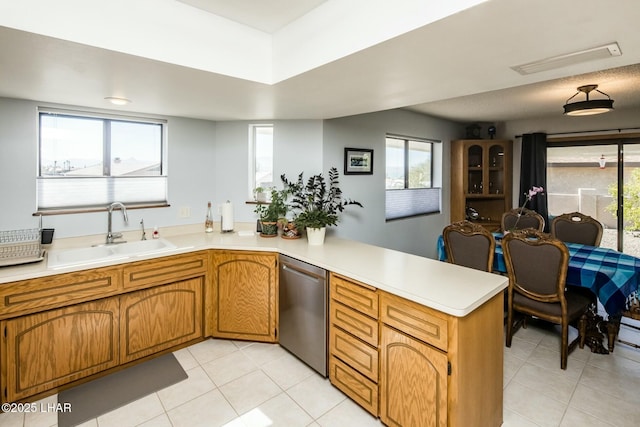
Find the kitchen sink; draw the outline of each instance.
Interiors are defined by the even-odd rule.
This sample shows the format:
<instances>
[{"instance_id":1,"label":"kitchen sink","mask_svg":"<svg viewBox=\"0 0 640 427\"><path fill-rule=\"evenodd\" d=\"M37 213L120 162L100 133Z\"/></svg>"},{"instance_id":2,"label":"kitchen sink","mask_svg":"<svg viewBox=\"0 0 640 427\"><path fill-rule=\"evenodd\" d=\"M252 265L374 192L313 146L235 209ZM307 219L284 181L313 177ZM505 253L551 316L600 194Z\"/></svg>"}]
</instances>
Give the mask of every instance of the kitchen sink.
<instances>
[{"instance_id":1,"label":"kitchen sink","mask_svg":"<svg viewBox=\"0 0 640 427\"><path fill-rule=\"evenodd\" d=\"M139 256L175 250L177 247L166 239L155 239L153 240L136 241L116 244L104 245L73 249L57 250L53 250L49 251L47 264L48 268L60 268L104 262L132 258Z\"/></svg>"},{"instance_id":2,"label":"kitchen sink","mask_svg":"<svg viewBox=\"0 0 640 427\"><path fill-rule=\"evenodd\" d=\"M136 256L176 249L176 246L164 239L155 239L153 240L143 240L112 245L110 245L115 254Z\"/></svg>"}]
</instances>

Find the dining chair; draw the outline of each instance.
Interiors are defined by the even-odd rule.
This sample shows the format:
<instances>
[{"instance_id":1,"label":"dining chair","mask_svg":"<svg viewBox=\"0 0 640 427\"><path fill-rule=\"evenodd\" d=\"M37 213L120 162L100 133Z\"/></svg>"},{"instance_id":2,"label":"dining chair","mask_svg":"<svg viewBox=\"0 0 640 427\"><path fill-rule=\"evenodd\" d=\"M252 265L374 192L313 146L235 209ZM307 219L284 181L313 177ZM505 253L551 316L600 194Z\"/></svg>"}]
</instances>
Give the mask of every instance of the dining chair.
<instances>
[{"instance_id":1,"label":"dining chair","mask_svg":"<svg viewBox=\"0 0 640 427\"><path fill-rule=\"evenodd\" d=\"M508 231L519 230L527 228L532 228L540 231L544 231L545 221L541 215L534 211L526 208L515 208L503 213L501 220L501 228L503 232Z\"/></svg>"},{"instance_id":2,"label":"dining chair","mask_svg":"<svg viewBox=\"0 0 640 427\"><path fill-rule=\"evenodd\" d=\"M599 246L602 238L603 231L603 227L601 223L593 217L577 212L563 214L556 217L552 220L550 230L552 236L564 242L576 243L593 246Z\"/></svg>"},{"instance_id":3,"label":"dining chair","mask_svg":"<svg viewBox=\"0 0 640 427\"><path fill-rule=\"evenodd\" d=\"M561 369L566 369L568 354L578 345L583 348L585 342L587 311L591 302L589 298L582 294L567 290L565 286L569 255L568 248L559 240L552 237L548 234L531 229L525 229L507 234L501 241L509 278L507 297L507 321L506 346L510 348L514 332L521 326L526 327L527 317L535 317L561 326ZM579 336L569 344L568 339L568 329L570 324L577 321ZM520 314L521 319L515 319L515 312Z\"/></svg>"},{"instance_id":4,"label":"dining chair","mask_svg":"<svg viewBox=\"0 0 640 427\"><path fill-rule=\"evenodd\" d=\"M443 230L443 237L447 262L467 267L490 272L492 271L495 246L496 244L493 235L485 228L470 221L464 220L447 225Z\"/></svg>"}]
</instances>

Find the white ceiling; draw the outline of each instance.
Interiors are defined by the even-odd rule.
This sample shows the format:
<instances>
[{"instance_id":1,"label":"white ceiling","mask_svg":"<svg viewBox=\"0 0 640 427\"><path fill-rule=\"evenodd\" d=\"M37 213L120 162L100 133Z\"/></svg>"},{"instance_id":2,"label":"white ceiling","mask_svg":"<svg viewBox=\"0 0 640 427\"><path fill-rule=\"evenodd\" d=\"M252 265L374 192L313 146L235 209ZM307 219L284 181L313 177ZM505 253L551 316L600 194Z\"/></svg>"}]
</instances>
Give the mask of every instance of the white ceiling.
<instances>
[{"instance_id":1,"label":"white ceiling","mask_svg":"<svg viewBox=\"0 0 640 427\"><path fill-rule=\"evenodd\" d=\"M253 0L176 0L181 2L239 23L269 33L273 33L325 2L327 0L263 0L259 1Z\"/></svg>"},{"instance_id":2,"label":"white ceiling","mask_svg":"<svg viewBox=\"0 0 640 427\"><path fill-rule=\"evenodd\" d=\"M162 34L151 34L149 23L123 19L123 23L105 22L111 33L100 41L95 35L100 29L85 15L58 24L43 11L50 2L40 0L43 12L38 16L37 0L0 0L0 96L87 107L218 120L303 119L331 118L396 108L406 108L462 122L492 122L562 114L564 101L575 93L577 86L594 83L615 100L616 111L640 107L640 38L636 29L640 10L637 0L619 0L605 8L601 0L491 0L420 26L414 13L375 16L376 6L384 13L384 2L328 0L245 0L239 1L205 0L112 0L113 9L121 5L133 16L153 4L154 10L148 21L171 20L179 11L190 19L162 26ZM513 71L511 67L616 41L624 54L524 76ZM349 39L365 34L371 40L368 45L313 61L326 45L337 49L351 42L335 28L353 28ZM251 78L252 68L270 74L289 60L288 51L298 61L284 79ZM205 25L233 30L229 38L208 40ZM126 107L114 107L103 101L106 96L123 96L134 101ZM193 46L209 50L210 59L188 54ZM221 68L228 64L241 64L240 75ZM213 59L221 71L213 72L201 61ZM406 24L408 31L402 34L384 31ZM173 50L185 56L173 62L165 53ZM309 33L296 45L295 34L302 34L305 26ZM254 43L245 45L239 36L247 34ZM404 0L418 8L422 0ZM457 5L474 0L451 0ZM354 12L353 4L359 4L361 13ZM236 30L231 24L253 30ZM214 13L223 18L208 20ZM277 58L274 65L264 58ZM144 47L157 49L145 54ZM66 14L80 13L77 7ZM88 17L99 20L101 14Z\"/></svg>"}]
</instances>

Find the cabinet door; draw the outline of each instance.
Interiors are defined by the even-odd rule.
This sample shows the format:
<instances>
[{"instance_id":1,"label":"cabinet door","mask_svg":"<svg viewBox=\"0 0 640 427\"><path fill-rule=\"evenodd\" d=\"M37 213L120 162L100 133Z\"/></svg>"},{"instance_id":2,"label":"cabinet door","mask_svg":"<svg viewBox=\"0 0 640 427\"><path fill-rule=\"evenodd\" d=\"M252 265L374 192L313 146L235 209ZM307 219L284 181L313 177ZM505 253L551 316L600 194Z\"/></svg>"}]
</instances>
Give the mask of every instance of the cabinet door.
<instances>
[{"instance_id":1,"label":"cabinet door","mask_svg":"<svg viewBox=\"0 0 640 427\"><path fill-rule=\"evenodd\" d=\"M0 325L5 331L1 352L3 361L3 383L6 387L2 397L3 402L10 402L34 395L112 367L118 365L118 316L119 308L118 297L106 299L26 316L1 322Z\"/></svg>"},{"instance_id":2,"label":"cabinet door","mask_svg":"<svg viewBox=\"0 0 640 427\"><path fill-rule=\"evenodd\" d=\"M447 427L447 370L448 362L446 354L426 344L382 324L381 329L381 356L380 395L380 417L383 423L390 426L417 427Z\"/></svg>"},{"instance_id":3,"label":"cabinet door","mask_svg":"<svg viewBox=\"0 0 640 427\"><path fill-rule=\"evenodd\" d=\"M265 342L276 342L277 314L277 255L272 253L221 251L217 251L212 253L212 263L213 275L212 280L213 308L213 337L251 340Z\"/></svg>"},{"instance_id":4,"label":"cabinet door","mask_svg":"<svg viewBox=\"0 0 640 427\"><path fill-rule=\"evenodd\" d=\"M203 278L200 277L121 296L121 327L120 342L121 364L203 337Z\"/></svg>"}]
</instances>

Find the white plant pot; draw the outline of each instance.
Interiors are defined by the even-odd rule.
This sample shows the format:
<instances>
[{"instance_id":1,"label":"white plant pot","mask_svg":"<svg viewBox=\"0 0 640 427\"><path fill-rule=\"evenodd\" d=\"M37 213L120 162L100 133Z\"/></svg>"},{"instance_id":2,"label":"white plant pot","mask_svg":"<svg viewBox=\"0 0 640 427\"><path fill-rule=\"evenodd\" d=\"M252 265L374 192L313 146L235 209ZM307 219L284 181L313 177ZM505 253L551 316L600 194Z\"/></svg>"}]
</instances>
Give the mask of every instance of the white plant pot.
<instances>
[{"instance_id":1,"label":"white plant pot","mask_svg":"<svg viewBox=\"0 0 640 427\"><path fill-rule=\"evenodd\" d=\"M325 237L326 227L320 228L306 228L308 243L310 245L323 245Z\"/></svg>"}]
</instances>

